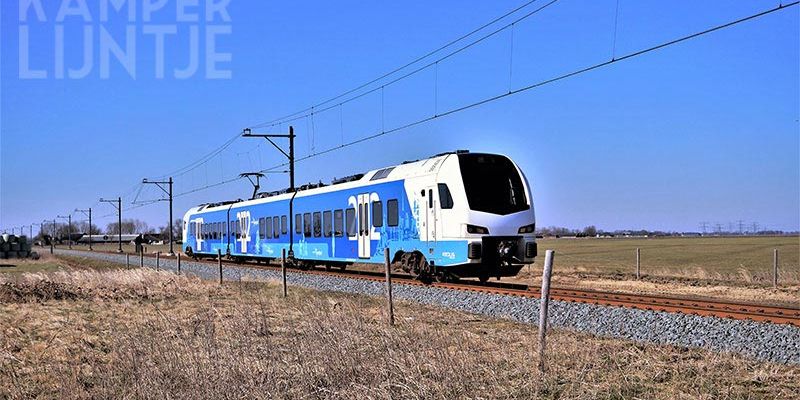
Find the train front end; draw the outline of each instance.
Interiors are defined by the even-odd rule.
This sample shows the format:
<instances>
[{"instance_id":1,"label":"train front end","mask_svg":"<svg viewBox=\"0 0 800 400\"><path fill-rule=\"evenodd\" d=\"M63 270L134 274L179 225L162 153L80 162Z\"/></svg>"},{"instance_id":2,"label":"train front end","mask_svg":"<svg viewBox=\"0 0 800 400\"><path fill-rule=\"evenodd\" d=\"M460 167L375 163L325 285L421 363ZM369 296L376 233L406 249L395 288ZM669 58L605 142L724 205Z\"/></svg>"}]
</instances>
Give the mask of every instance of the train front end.
<instances>
[{"instance_id":1,"label":"train front end","mask_svg":"<svg viewBox=\"0 0 800 400\"><path fill-rule=\"evenodd\" d=\"M452 274L461 277L478 277L482 282L492 277L516 276L524 265L533 263L538 251L535 239L535 216L530 186L525 176L515 163L506 156L494 154L459 153L455 160L451 157L448 164L440 173L438 179L450 193L439 194L441 198L452 197L450 210L442 210L443 218L453 231L443 233L449 236L460 236L466 243L467 263L455 266L451 270Z\"/></svg>"}]
</instances>

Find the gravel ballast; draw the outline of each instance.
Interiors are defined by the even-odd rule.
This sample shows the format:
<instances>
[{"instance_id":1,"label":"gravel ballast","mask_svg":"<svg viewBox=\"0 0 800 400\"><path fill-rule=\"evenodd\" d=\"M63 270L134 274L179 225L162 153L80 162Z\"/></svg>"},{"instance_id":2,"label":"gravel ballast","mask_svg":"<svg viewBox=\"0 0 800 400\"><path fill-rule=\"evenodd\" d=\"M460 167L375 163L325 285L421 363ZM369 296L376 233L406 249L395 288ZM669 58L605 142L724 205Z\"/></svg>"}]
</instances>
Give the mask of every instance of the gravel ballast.
<instances>
[{"instance_id":1,"label":"gravel ballast","mask_svg":"<svg viewBox=\"0 0 800 400\"><path fill-rule=\"evenodd\" d=\"M609 337L629 339L638 342L704 348L717 351L737 353L758 359L786 364L800 364L800 327L672 313L557 301L550 301L549 320L552 327ZM393 286L394 298L527 323L538 323L539 299L532 298L409 285L397 283ZM318 290L377 296L384 295L383 283L349 278L288 272L287 281L289 285ZM249 278L280 280L280 272L253 268L242 265L235 268L223 267L224 280L245 280ZM182 272L189 273L204 279L217 280L219 276L218 267L214 265L182 260ZM55 249L58 254L87 257L125 264L125 255ZM161 259L161 269L176 270L175 259ZM146 267L156 267L155 258L144 257ZM131 266L139 266L139 256L130 256Z\"/></svg>"}]
</instances>

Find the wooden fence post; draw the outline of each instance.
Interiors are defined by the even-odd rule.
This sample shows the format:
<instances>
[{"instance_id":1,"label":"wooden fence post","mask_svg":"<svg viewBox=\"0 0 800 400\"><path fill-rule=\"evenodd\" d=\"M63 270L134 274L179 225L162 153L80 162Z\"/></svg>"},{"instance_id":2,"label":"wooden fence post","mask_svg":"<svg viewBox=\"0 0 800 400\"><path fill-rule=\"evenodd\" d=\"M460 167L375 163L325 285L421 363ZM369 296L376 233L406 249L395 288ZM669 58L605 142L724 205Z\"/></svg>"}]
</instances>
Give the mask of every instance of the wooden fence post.
<instances>
[{"instance_id":1,"label":"wooden fence post","mask_svg":"<svg viewBox=\"0 0 800 400\"><path fill-rule=\"evenodd\" d=\"M286 249L282 249L281 267L282 281L283 297L287 297L288 295L287 283L286 260Z\"/></svg>"},{"instance_id":2,"label":"wooden fence post","mask_svg":"<svg viewBox=\"0 0 800 400\"><path fill-rule=\"evenodd\" d=\"M640 248L636 248L636 279L639 280L641 276L641 272L640 255Z\"/></svg>"},{"instance_id":3,"label":"wooden fence post","mask_svg":"<svg viewBox=\"0 0 800 400\"><path fill-rule=\"evenodd\" d=\"M156 271L159 271L160 267L160 251L157 251L156 256Z\"/></svg>"},{"instance_id":4,"label":"wooden fence post","mask_svg":"<svg viewBox=\"0 0 800 400\"><path fill-rule=\"evenodd\" d=\"M546 250L541 287L540 308L539 331L539 369L542 374L545 370L545 354L546 336L548 312L549 300L549 293L552 270L554 254L554 250Z\"/></svg>"},{"instance_id":5,"label":"wooden fence post","mask_svg":"<svg viewBox=\"0 0 800 400\"><path fill-rule=\"evenodd\" d=\"M144 268L144 252L140 252L140 267L143 268Z\"/></svg>"},{"instance_id":6,"label":"wooden fence post","mask_svg":"<svg viewBox=\"0 0 800 400\"><path fill-rule=\"evenodd\" d=\"M126 268L130 269L130 261L129 256L130 256L127 252L126 255Z\"/></svg>"},{"instance_id":7,"label":"wooden fence post","mask_svg":"<svg viewBox=\"0 0 800 400\"><path fill-rule=\"evenodd\" d=\"M778 285L778 267L779 257L778 250L776 247L773 252L773 285L776 289Z\"/></svg>"},{"instance_id":8,"label":"wooden fence post","mask_svg":"<svg viewBox=\"0 0 800 400\"><path fill-rule=\"evenodd\" d=\"M223 277L222 260L221 251L222 250L218 249L218 257L219 277L219 284L222 285L223 281Z\"/></svg>"},{"instance_id":9,"label":"wooden fence post","mask_svg":"<svg viewBox=\"0 0 800 400\"><path fill-rule=\"evenodd\" d=\"M385 248L385 268L386 290L387 309L389 320L389 325L394 325L394 316L393 308L392 287L391 279L390 262L390 252L389 248Z\"/></svg>"},{"instance_id":10,"label":"wooden fence post","mask_svg":"<svg viewBox=\"0 0 800 400\"><path fill-rule=\"evenodd\" d=\"M181 254L179 253L176 254L177 258L177 262L176 260L177 266L177 274L180 275L181 271Z\"/></svg>"}]
</instances>

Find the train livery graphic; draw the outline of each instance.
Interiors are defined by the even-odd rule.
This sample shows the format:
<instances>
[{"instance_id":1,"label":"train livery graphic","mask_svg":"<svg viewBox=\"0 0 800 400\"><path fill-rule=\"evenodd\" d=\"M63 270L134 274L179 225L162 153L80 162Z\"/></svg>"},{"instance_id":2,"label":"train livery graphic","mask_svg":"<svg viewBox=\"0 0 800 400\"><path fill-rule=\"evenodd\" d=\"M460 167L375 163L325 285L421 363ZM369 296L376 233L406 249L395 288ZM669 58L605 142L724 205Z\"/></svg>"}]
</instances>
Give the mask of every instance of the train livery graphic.
<instances>
[{"instance_id":1,"label":"train livery graphic","mask_svg":"<svg viewBox=\"0 0 800 400\"><path fill-rule=\"evenodd\" d=\"M270 260L280 258L283 250L292 250L292 263L301 267L320 265L343 268L352 263L384 263L384 248L389 248L392 264L419 277L438 278L477 277L483 281L491 277L515 276L524 264L532 263L537 253L535 238L535 218L530 187L521 170L507 156L457 151L333 181L331 185L304 185L293 192L288 190L260 194L253 199L201 205L188 210L183 219L183 251L193 257L216 256L218 251L235 260ZM290 203L294 215L289 215Z\"/></svg>"}]
</instances>

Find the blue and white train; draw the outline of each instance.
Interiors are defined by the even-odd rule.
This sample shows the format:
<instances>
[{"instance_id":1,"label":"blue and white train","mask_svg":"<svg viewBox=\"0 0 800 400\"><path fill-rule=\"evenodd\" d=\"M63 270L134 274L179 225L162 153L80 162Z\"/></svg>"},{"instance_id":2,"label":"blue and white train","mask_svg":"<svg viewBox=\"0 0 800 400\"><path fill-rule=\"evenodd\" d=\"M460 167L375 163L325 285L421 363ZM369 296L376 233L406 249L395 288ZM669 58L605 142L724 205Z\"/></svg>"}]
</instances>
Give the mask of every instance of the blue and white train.
<instances>
[{"instance_id":1,"label":"blue and white train","mask_svg":"<svg viewBox=\"0 0 800 400\"><path fill-rule=\"evenodd\" d=\"M295 191L264 193L251 200L202 205L190 209L183 218L183 251L193 257L216 256L218 251L235 260L278 260L285 249L292 257L291 261L302 267L317 265L342 268L353 263L384 263L384 248L389 248L392 264L417 276L431 278L477 277L484 282L490 277L515 276L524 264L532 263L537 253L535 238L535 218L530 187L522 171L507 156L457 151L381 169L335 181L330 185L307 185ZM290 217L290 201L294 215Z\"/></svg>"}]
</instances>

